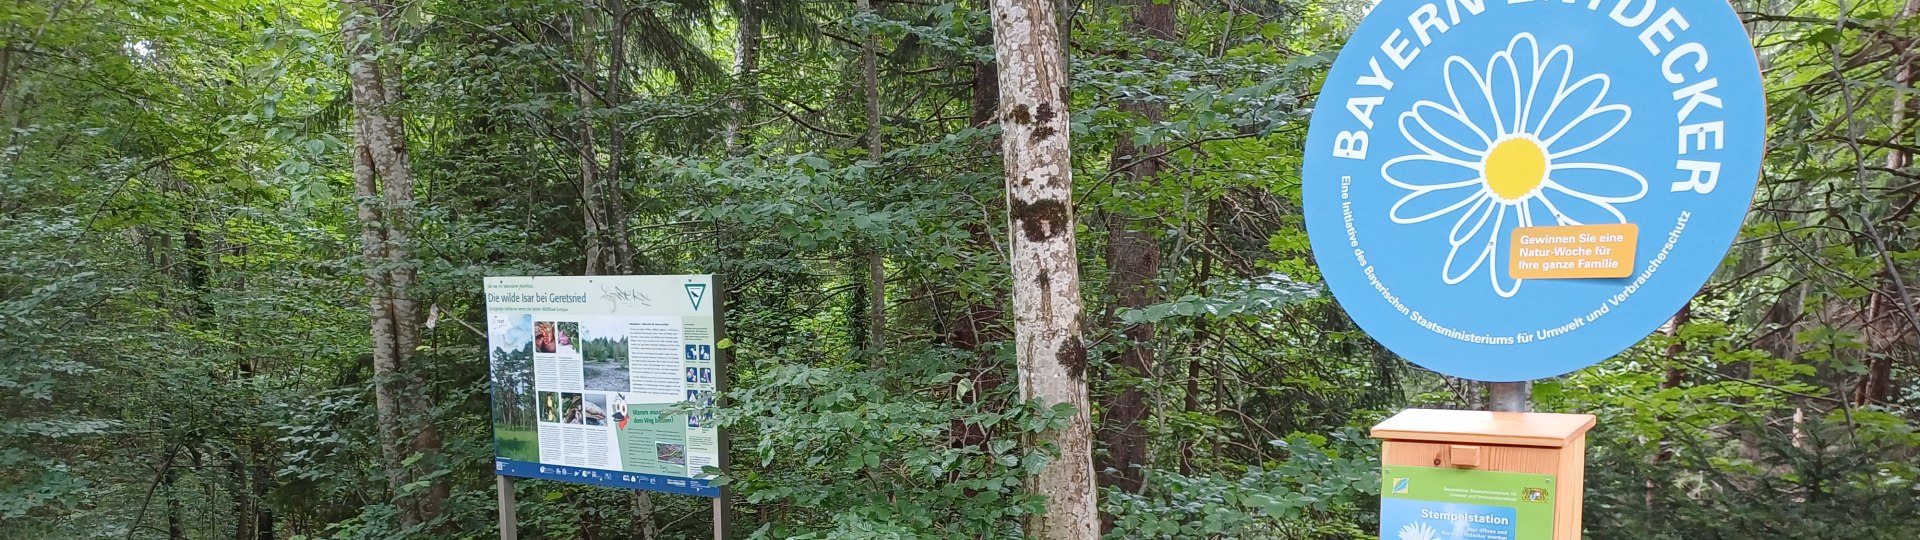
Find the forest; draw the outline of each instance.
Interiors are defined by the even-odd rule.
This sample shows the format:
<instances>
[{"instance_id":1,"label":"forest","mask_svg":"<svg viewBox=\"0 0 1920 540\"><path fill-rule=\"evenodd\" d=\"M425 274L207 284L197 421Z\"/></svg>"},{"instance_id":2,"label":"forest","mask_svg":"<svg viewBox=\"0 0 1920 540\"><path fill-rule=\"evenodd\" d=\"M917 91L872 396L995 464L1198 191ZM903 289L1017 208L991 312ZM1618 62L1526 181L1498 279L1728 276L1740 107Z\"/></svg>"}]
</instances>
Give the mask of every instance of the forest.
<instances>
[{"instance_id":1,"label":"forest","mask_svg":"<svg viewBox=\"0 0 1920 540\"><path fill-rule=\"evenodd\" d=\"M1403 408L1487 409L1488 385L1423 370L1368 338L1329 293L1304 228L1301 169L1310 118L1332 62L1372 3L1367 0L497 0L18 0L0 6L0 539L496 539L496 423L504 452L528 454L533 423L562 404L529 381L490 378L488 365L531 363L533 327L519 322L512 349L490 347L481 279L490 276L716 274L726 301L727 386L715 416L732 451L725 476L735 537L761 539L1053 539L1067 503L1087 504L1103 538L1328 540L1378 537L1381 445L1366 429ZM1920 0L1731 0L1759 55L1767 98L1767 156L1752 209L1723 265L1661 330L1596 366L1531 384L1532 409L1598 415L1587 443L1585 537L1596 539L1912 539L1920 531L1920 131ZM711 539L709 499L525 479L515 484L522 539ZM1088 389L1082 404L1027 400L1016 294L1037 264L1079 277L1040 282L1080 315L1059 321L1047 355ZM1059 55L997 56L994 24L1016 6L1053 18ZM1068 501L1029 487L1064 455L1091 455L1098 497ZM1012 182L1005 138L1051 143L1066 182ZM1063 111L1005 106L1039 88L1058 88ZM1053 198L1010 206L1010 188Z\"/></svg>"}]
</instances>

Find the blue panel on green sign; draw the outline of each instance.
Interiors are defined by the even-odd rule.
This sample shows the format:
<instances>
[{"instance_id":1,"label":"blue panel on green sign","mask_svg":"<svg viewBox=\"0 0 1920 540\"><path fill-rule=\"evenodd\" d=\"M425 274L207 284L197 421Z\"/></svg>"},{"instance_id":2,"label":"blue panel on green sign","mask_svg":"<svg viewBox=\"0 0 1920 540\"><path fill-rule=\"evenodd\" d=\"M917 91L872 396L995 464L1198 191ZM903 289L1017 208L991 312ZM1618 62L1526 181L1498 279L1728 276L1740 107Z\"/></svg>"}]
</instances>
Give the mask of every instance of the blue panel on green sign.
<instances>
[{"instance_id":1,"label":"blue panel on green sign","mask_svg":"<svg viewBox=\"0 0 1920 540\"><path fill-rule=\"evenodd\" d=\"M1382 511L1383 538L1390 540L1516 540L1516 530L1517 514L1514 508L1398 499L1384 499Z\"/></svg>"},{"instance_id":2,"label":"blue panel on green sign","mask_svg":"<svg viewBox=\"0 0 1920 540\"><path fill-rule=\"evenodd\" d=\"M716 498L721 495L721 488L713 485L710 480L594 468L557 466L495 457L496 475L552 480L620 488L665 492Z\"/></svg>"},{"instance_id":3,"label":"blue panel on green sign","mask_svg":"<svg viewBox=\"0 0 1920 540\"><path fill-rule=\"evenodd\" d=\"M1316 258L1340 303L1373 338L1415 363L1449 375L1488 381L1519 381L1555 376L1588 366L1623 350L1658 328L1694 295L1720 263L1751 206L1764 151L1765 111L1757 60L1745 29L1727 2L1626 0L1507 2L1383 0L1360 25L1327 77L1313 118L1303 175L1307 222ZM1517 279L1515 229L1578 225L1637 225L1633 257L1620 262L1617 278Z\"/></svg>"}]
</instances>

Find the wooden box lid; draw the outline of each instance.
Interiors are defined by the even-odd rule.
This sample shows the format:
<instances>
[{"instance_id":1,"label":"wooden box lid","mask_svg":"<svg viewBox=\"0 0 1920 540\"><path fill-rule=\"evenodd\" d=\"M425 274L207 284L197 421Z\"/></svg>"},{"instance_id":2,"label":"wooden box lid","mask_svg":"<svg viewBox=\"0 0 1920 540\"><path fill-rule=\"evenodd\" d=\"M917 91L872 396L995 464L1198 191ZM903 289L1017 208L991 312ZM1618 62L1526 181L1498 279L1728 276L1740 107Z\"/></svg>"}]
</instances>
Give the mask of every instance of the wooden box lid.
<instances>
[{"instance_id":1,"label":"wooden box lid","mask_svg":"<svg viewBox=\"0 0 1920 540\"><path fill-rule=\"evenodd\" d=\"M1592 414L1510 413L1475 411L1408 409L1372 427L1371 435L1375 438L1391 441L1443 442L1557 448L1569 446L1594 426L1597 420Z\"/></svg>"}]
</instances>

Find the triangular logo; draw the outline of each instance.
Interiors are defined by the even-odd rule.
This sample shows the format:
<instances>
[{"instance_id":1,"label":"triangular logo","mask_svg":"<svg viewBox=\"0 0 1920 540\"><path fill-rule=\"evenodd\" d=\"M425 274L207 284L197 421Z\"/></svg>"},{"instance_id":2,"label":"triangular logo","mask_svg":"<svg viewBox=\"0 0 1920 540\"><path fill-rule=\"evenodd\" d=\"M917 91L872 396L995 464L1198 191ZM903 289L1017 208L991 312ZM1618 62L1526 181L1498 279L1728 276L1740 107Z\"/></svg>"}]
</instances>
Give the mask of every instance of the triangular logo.
<instances>
[{"instance_id":1,"label":"triangular logo","mask_svg":"<svg viewBox=\"0 0 1920 540\"><path fill-rule=\"evenodd\" d=\"M707 288L707 284L688 284L684 285L688 297L694 310L699 310Z\"/></svg>"}]
</instances>

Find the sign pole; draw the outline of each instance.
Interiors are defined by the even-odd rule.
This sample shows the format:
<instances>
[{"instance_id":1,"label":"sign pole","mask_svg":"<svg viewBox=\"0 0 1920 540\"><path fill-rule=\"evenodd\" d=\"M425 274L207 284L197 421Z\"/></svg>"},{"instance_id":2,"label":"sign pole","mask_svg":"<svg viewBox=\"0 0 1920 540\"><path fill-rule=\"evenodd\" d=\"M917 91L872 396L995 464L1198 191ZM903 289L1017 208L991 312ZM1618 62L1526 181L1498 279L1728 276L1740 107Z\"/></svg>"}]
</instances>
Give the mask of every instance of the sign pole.
<instances>
[{"instance_id":1,"label":"sign pole","mask_svg":"<svg viewBox=\"0 0 1920 540\"><path fill-rule=\"evenodd\" d=\"M1526 381L1504 383L1486 383L1489 401L1489 410L1496 412L1530 412L1530 382Z\"/></svg>"},{"instance_id":2,"label":"sign pole","mask_svg":"<svg viewBox=\"0 0 1920 540\"><path fill-rule=\"evenodd\" d=\"M712 499L712 508L714 524L713 533L714 540L727 540L730 536L730 524L728 518L731 507L727 489L722 488L720 495Z\"/></svg>"},{"instance_id":3,"label":"sign pole","mask_svg":"<svg viewBox=\"0 0 1920 540\"><path fill-rule=\"evenodd\" d=\"M715 408L725 407L725 393L728 388L726 377L733 347L719 347L727 340L726 309L727 303L726 286L723 275L715 275L711 281L715 327L714 379ZM714 540L727 540L731 537L730 524L730 489L723 486L713 500ZM725 430L716 430L718 467L723 474L730 472L730 445Z\"/></svg>"},{"instance_id":4,"label":"sign pole","mask_svg":"<svg viewBox=\"0 0 1920 540\"><path fill-rule=\"evenodd\" d=\"M514 489L514 478L506 475L496 475L496 486L497 492L500 535L501 540L517 540L517 516Z\"/></svg>"}]
</instances>

